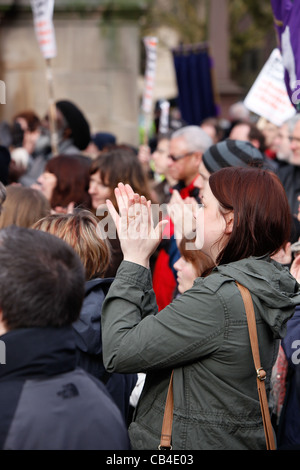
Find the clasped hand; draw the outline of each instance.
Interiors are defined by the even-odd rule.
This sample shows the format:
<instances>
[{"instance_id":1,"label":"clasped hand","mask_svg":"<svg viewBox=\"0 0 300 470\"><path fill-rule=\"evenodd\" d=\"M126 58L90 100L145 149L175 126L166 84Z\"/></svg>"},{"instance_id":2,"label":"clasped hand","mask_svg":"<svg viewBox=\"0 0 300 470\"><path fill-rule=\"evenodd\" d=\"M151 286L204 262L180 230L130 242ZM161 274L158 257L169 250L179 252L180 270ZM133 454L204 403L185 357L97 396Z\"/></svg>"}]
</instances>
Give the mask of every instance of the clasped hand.
<instances>
[{"instance_id":1,"label":"clasped hand","mask_svg":"<svg viewBox=\"0 0 300 470\"><path fill-rule=\"evenodd\" d=\"M130 185L119 183L117 188L115 188L115 196L118 204L119 214L110 200L106 201L108 209L115 224L120 242L122 251L124 256L124 260L133 262L144 266L148 268L150 257L160 243L164 226L168 222L164 221L159 222L155 228L153 224L151 206L151 201L147 201L145 197L134 192Z\"/></svg>"}]
</instances>

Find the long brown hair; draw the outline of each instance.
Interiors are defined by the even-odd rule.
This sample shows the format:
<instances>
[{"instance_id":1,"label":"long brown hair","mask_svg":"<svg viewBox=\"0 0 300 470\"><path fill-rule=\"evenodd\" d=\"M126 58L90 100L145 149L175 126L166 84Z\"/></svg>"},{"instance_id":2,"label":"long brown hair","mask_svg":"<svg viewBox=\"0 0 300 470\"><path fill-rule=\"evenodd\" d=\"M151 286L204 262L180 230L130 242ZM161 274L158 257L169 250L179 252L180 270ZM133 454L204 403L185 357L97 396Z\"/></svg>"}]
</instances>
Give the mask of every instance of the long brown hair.
<instances>
[{"instance_id":1,"label":"long brown hair","mask_svg":"<svg viewBox=\"0 0 300 470\"><path fill-rule=\"evenodd\" d=\"M273 255L289 241L291 226L291 213L285 191L279 179L273 172L261 169L228 167L220 170L211 175L209 179L210 188L220 205L221 212L234 211L234 226L228 242L218 256L217 264L224 264L253 256L257 257L267 255Z\"/></svg>"},{"instance_id":2,"label":"long brown hair","mask_svg":"<svg viewBox=\"0 0 300 470\"><path fill-rule=\"evenodd\" d=\"M184 236L179 243L179 250L182 257L188 262L192 264L196 272L198 277L202 276L206 273L213 267L213 263L210 257L209 257L200 250L196 248L192 249L188 246L194 244L195 238L190 240Z\"/></svg>"},{"instance_id":3,"label":"long brown hair","mask_svg":"<svg viewBox=\"0 0 300 470\"><path fill-rule=\"evenodd\" d=\"M120 181L125 184L130 184L134 192L145 196L147 200L151 199L151 193L148 179L144 172L143 168L136 154L133 150L126 146L121 145L119 146L115 145L109 150L103 152L92 162L90 170L91 175L99 172L102 182L111 189L111 194L110 198L113 204L117 206L114 194L114 190Z\"/></svg>"}]
</instances>

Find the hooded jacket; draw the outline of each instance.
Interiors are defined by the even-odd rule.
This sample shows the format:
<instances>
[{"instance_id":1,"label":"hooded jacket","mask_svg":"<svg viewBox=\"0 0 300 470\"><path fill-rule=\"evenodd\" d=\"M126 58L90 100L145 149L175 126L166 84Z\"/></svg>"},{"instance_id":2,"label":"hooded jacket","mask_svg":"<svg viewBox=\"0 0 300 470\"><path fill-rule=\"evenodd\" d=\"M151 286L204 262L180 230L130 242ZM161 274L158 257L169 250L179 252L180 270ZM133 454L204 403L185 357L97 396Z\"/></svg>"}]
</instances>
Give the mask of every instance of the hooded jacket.
<instances>
[{"instance_id":1,"label":"hooded jacket","mask_svg":"<svg viewBox=\"0 0 300 470\"><path fill-rule=\"evenodd\" d=\"M0 337L6 346L6 364L0 364L0 449L9 450L130 450L127 429L120 411L109 395L104 385L76 365L74 334L70 325L65 327L23 328L9 331Z\"/></svg>"},{"instance_id":2,"label":"hooded jacket","mask_svg":"<svg viewBox=\"0 0 300 470\"><path fill-rule=\"evenodd\" d=\"M104 363L108 371L124 372L142 371L147 372L146 381L129 430L132 447L136 449L157 449L159 444L165 403L171 372L174 368L173 388L174 398L174 410L172 434L172 445L174 450L213 449L265 449L265 440L256 382L256 377L249 338L246 314L242 298L235 283L235 279L250 290L254 305L262 365L267 373L266 388L269 393L271 371L277 355L280 338L284 337L287 320L293 315L295 306L300 303L299 285L286 268L267 257L246 259L217 267L207 278L197 278L192 288L176 299L158 314L149 270L137 264L123 261L103 305L102 318Z\"/></svg>"}]
</instances>

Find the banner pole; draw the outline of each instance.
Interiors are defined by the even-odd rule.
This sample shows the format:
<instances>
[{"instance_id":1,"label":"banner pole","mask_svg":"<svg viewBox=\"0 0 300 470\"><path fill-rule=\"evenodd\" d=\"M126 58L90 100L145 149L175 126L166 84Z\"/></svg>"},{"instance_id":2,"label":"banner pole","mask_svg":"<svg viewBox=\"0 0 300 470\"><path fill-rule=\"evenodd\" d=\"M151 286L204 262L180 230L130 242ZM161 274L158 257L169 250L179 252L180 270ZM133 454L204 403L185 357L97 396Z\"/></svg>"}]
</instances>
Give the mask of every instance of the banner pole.
<instances>
[{"instance_id":1,"label":"banner pole","mask_svg":"<svg viewBox=\"0 0 300 470\"><path fill-rule=\"evenodd\" d=\"M145 76L144 91L142 103L143 119L143 124L144 130L143 141L144 145L148 145L152 117L153 109L153 97L154 85L156 69L157 42L158 42L156 37L150 37L146 36L148 37L144 37L144 44L146 52L146 59Z\"/></svg>"},{"instance_id":2,"label":"banner pole","mask_svg":"<svg viewBox=\"0 0 300 470\"><path fill-rule=\"evenodd\" d=\"M53 74L52 75L51 59L47 57L46 62L46 75L48 87L49 112L50 133L51 139L51 145L53 157L54 156L58 155L58 141L56 129L56 109L54 97Z\"/></svg>"}]
</instances>

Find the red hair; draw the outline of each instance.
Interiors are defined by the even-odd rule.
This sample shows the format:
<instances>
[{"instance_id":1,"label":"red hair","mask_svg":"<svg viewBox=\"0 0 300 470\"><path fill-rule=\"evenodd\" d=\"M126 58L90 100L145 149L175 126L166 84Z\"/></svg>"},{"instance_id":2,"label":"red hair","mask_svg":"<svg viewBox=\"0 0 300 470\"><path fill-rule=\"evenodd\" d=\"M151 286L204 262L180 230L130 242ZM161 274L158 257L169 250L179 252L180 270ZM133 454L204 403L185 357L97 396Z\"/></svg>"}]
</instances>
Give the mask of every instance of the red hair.
<instances>
[{"instance_id":1,"label":"red hair","mask_svg":"<svg viewBox=\"0 0 300 470\"><path fill-rule=\"evenodd\" d=\"M253 256L257 257L274 254L289 241L291 226L291 212L285 191L278 177L270 171L256 168L243 168L229 167L220 170L211 175L209 181L210 187L215 197L219 201L221 212L234 211L234 226L228 242L219 255L217 260L217 264L224 264Z\"/></svg>"},{"instance_id":2,"label":"red hair","mask_svg":"<svg viewBox=\"0 0 300 470\"><path fill-rule=\"evenodd\" d=\"M52 208L59 206L66 207L69 203L74 202L75 206L81 206L90 210L91 206L90 196L88 192L89 184L89 173L91 161L87 157L80 155L59 155L52 158L46 163L45 171L52 173L57 177L57 184L53 191L50 203Z\"/></svg>"}]
</instances>

